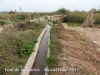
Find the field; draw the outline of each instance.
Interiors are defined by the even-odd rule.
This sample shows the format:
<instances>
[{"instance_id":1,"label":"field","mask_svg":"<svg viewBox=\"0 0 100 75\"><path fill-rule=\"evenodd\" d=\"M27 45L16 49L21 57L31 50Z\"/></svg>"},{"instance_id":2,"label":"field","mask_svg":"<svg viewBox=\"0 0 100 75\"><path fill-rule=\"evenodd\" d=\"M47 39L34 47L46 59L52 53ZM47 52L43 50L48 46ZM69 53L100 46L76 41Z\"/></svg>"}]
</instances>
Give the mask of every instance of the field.
<instances>
[{"instance_id":1,"label":"field","mask_svg":"<svg viewBox=\"0 0 100 75\"><path fill-rule=\"evenodd\" d=\"M3 25L3 31L0 32L0 64L3 66L0 66L0 75L20 75L21 71L21 70L22 68L23 69L31 53L34 52L34 47L37 41L37 39L42 30L45 28L45 24L42 22L38 20L37 19L37 23L36 21L31 22L27 20L28 21L23 22L13 23L5 25ZM19 71L14 71L16 68L20 69ZM9 69L13 69L13 71L9 71Z\"/></svg>"}]
</instances>

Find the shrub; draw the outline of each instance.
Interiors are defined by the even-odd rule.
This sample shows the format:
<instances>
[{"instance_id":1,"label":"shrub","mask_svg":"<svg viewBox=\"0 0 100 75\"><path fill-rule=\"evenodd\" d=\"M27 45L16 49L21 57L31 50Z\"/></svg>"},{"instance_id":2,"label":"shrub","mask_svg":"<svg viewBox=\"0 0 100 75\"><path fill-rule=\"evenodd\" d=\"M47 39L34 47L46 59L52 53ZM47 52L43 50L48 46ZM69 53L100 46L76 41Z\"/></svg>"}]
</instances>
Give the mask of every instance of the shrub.
<instances>
[{"instance_id":1,"label":"shrub","mask_svg":"<svg viewBox=\"0 0 100 75\"><path fill-rule=\"evenodd\" d=\"M96 24L100 24L100 13L95 13L94 17L95 21L94 23Z\"/></svg>"},{"instance_id":2,"label":"shrub","mask_svg":"<svg viewBox=\"0 0 100 75\"><path fill-rule=\"evenodd\" d=\"M1 26L7 23L6 21L0 20L0 24Z\"/></svg>"},{"instance_id":3,"label":"shrub","mask_svg":"<svg viewBox=\"0 0 100 75\"><path fill-rule=\"evenodd\" d=\"M24 58L24 57L28 57L34 50L33 49L33 43L27 41L23 39L24 40L20 39L16 39L15 41L18 47L19 48L17 52L20 56Z\"/></svg>"},{"instance_id":4,"label":"shrub","mask_svg":"<svg viewBox=\"0 0 100 75\"><path fill-rule=\"evenodd\" d=\"M67 17L67 21L70 22L74 22L83 23L86 18L88 13L87 12L83 12L75 11L74 12L70 12Z\"/></svg>"},{"instance_id":5,"label":"shrub","mask_svg":"<svg viewBox=\"0 0 100 75\"><path fill-rule=\"evenodd\" d=\"M32 24L31 23L28 19L25 23L28 25Z\"/></svg>"},{"instance_id":6,"label":"shrub","mask_svg":"<svg viewBox=\"0 0 100 75\"><path fill-rule=\"evenodd\" d=\"M9 14L15 14L15 12L14 11L10 11Z\"/></svg>"},{"instance_id":7,"label":"shrub","mask_svg":"<svg viewBox=\"0 0 100 75\"><path fill-rule=\"evenodd\" d=\"M27 27L26 26L26 24L24 23L18 23L18 25L17 25L19 29Z\"/></svg>"},{"instance_id":8,"label":"shrub","mask_svg":"<svg viewBox=\"0 0 100 75\"><path fill-rule=\"evenodd\" d=\"M33 43L37 43L39 41L36 39L34 39Z\"/></svg>"},{"instance_id":9,"label":"shrub","mask_svg":"<svg viewBox=\"0 0 100 75\"><path fill-rule=\"evenodd\" d=\"M55 22L53 19L52 23L54 24L58 24L56 20Z\"/></svg>"},{"instance_id":10,"label":"shrub","mask_svg":"<svg viewBox=\"0 0 100 75\"><path fill-rule=\"evenodd\" d=\"M61 8L55 12L53 13L60 14L67 14L71 11L64 9L66 8Z\"/></svg>"}]
</instances>

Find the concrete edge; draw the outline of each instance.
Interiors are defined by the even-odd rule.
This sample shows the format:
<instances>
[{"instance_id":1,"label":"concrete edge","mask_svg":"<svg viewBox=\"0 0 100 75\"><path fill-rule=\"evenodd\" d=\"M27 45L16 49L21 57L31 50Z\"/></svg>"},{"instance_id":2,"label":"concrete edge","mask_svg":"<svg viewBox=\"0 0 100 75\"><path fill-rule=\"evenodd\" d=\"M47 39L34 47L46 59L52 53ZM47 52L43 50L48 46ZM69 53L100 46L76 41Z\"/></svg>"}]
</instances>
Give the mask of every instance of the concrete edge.
<instances>
[{"instance_id":1,"label":"concrete edge","mask_svg":"<svg viewBox=\"0 0 100 75\"><path fill-rule=\"evenodd\" d=\"M30 56L25 66L20 75L29 75L32 67L35 61L35 59L37 55L38 50L42 39L47 29L47 25L45 28L41 33L38 38L38 41L35 46L34 50L35 50Z\"/></svg>"}]
</instances>

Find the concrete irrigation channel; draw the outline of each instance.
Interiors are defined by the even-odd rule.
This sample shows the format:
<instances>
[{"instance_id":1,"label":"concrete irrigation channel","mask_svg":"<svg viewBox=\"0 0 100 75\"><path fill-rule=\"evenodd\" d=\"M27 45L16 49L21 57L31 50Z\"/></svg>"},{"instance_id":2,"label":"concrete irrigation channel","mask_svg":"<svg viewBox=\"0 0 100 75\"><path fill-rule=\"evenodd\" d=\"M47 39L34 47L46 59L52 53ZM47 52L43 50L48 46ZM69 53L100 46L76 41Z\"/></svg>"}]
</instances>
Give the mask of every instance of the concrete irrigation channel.
<instances>
[{"instance_id":1,"label":"concrete irrigation channel","mask_svg":"<svg viewBox=\"0 0 100 75\"><path fill-rule=\"evenodd\" d=\"M34 70L30 72L30 75L44 75L45 73L44 68L46 67L45 62L47 56L48 50L48 42L50 30L51 26L49 25L47 26L48 28L42 39L39 49L35 62L35 64L33 64L32 70Z\"/></svg>"}]
</instances>

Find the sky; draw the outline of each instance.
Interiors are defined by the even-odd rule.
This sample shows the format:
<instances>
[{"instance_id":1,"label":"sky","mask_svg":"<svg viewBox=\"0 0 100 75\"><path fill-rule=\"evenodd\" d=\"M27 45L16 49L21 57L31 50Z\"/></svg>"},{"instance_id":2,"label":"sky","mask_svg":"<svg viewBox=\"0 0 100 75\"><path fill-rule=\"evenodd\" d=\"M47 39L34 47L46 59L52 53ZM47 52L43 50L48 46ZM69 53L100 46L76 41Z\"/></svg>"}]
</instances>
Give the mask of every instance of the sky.
<instances>
[{"instance_id":1,"label":"sky","mask_svg":"<svg viewBox=\"0 0 100 75\"><path fill-rule=\"evenodd\" d=\"M100 9L100 0L0 0L0 12L3 11L8 11L13 10L14 11L15 10L20 11L20 7L21 7L21 11L24 12L50 12L55 11L61 8L64 8L72 11L76 10L83 11L88 11L93 8L99 9L97 8L99 7Z\"/></svg>"}]
</instances>

